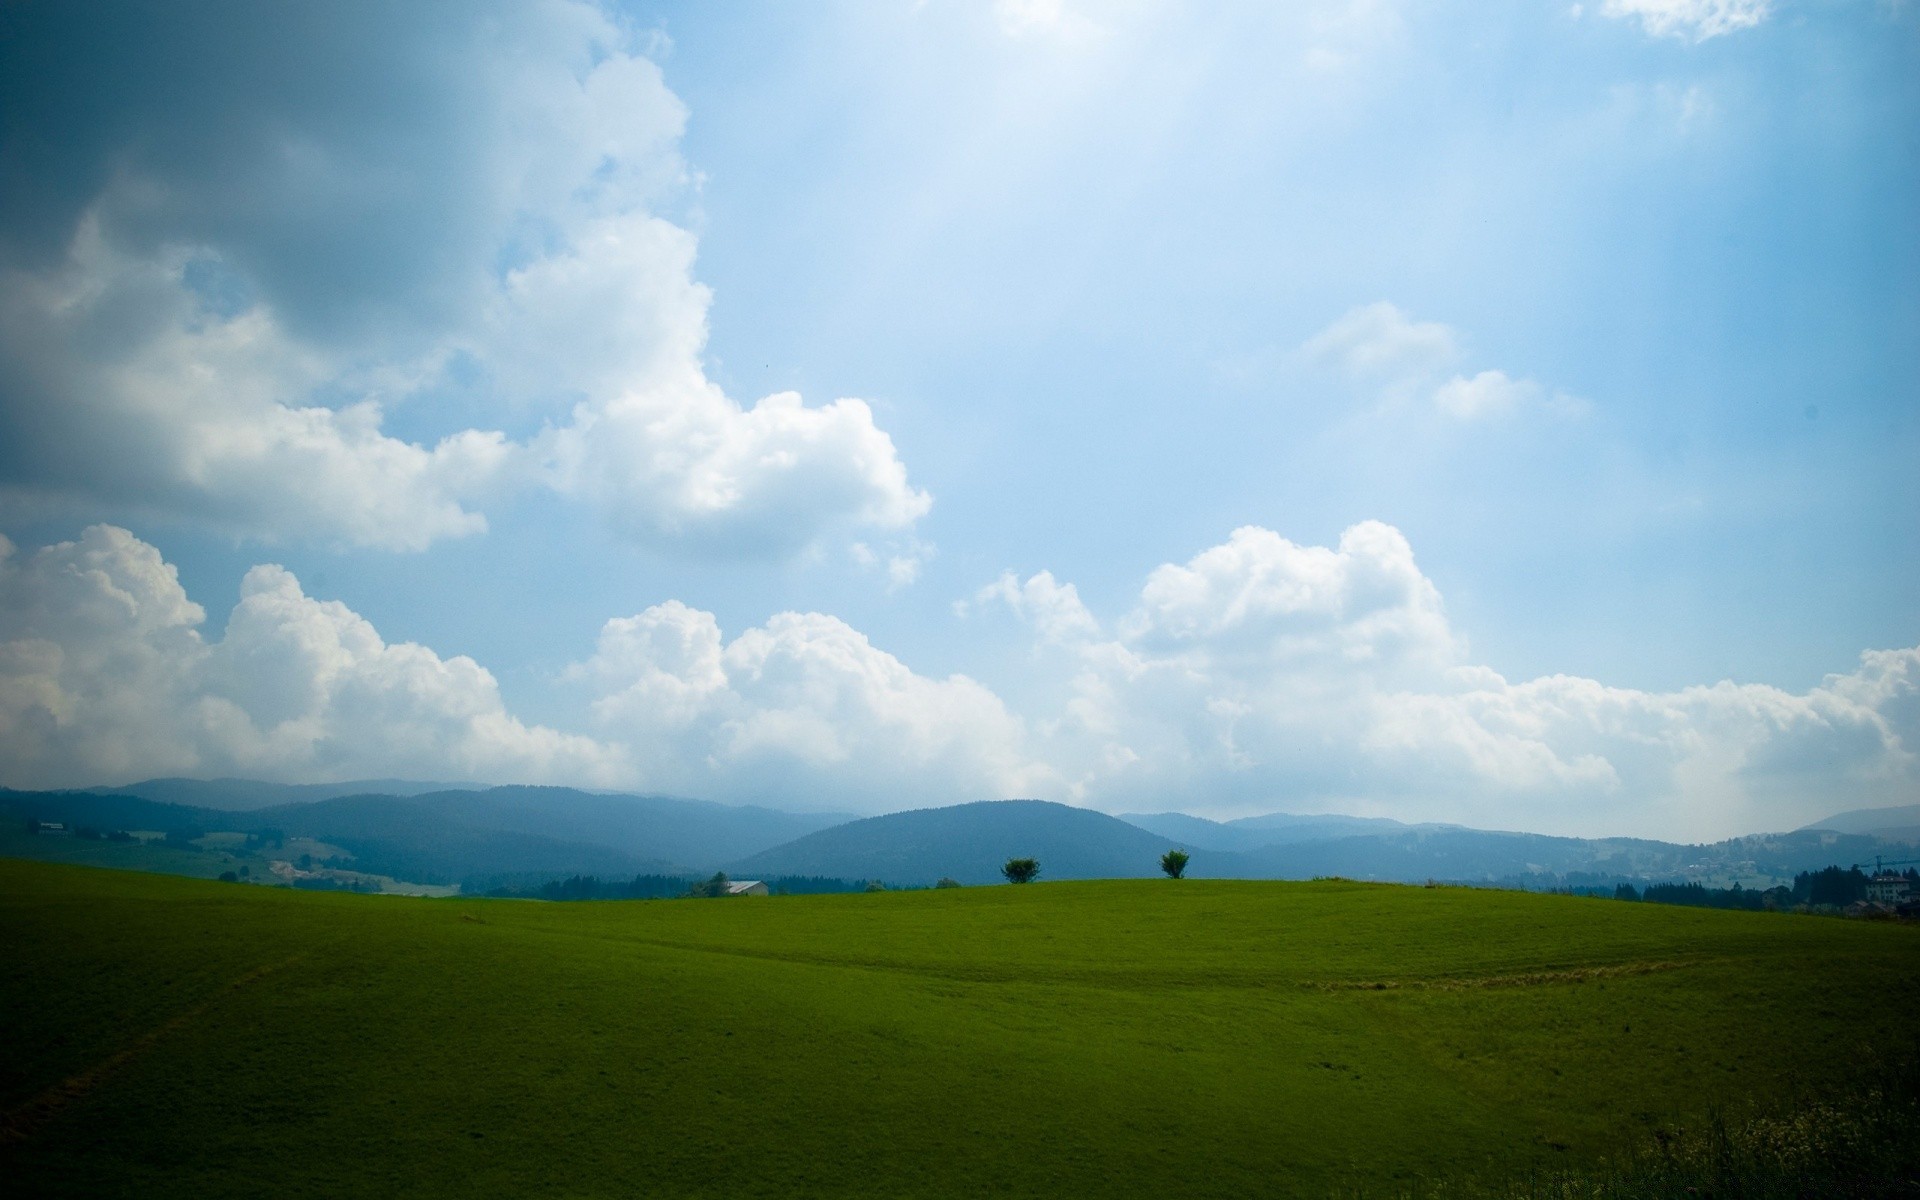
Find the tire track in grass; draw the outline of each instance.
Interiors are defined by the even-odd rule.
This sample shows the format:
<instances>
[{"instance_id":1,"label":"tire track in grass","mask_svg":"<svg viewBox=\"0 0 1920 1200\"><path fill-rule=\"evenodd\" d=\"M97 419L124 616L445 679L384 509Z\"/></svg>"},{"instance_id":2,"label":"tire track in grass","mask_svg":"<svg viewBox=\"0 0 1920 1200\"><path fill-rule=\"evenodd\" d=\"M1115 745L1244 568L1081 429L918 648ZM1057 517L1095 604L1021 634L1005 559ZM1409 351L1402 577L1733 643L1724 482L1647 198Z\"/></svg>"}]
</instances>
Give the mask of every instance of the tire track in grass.
<instances>
[{"instance_id":1,"label":"tire track in grass","mask_svg":"<svg viewBox=\"0 0 1920 1200\"><path fill-rule=\"evenodd\" d=\"M1303 982L1302 986L1315 991L1458 990L1524 987L1583 983L1588 981L1646 975L1695 967L1716 960L1701 959L1689 961L1667 961L1635 962L1551 971L1543 971L1495 976L1414 978L1404 980L1382 979L1359 979Z\"/></svg>"},{"instance_id":2,"label":"tire track in grass","mask_svg":"<svg viewBox=\"0 0 1920 1200\"><path fill-rule=\"evenodd\" d=\"M12 1145L25 1141L68 1106L96 1089L115 1073L148 1052L161 1041L205 1014L223 998L299 961L305 955L296 955L278 963L260 966L234 979L205 1001L173 1017L142 1035L124 1048L86 1070L70 1077L0 1116L0 1145Z\"/></svg>"}]
</instances>

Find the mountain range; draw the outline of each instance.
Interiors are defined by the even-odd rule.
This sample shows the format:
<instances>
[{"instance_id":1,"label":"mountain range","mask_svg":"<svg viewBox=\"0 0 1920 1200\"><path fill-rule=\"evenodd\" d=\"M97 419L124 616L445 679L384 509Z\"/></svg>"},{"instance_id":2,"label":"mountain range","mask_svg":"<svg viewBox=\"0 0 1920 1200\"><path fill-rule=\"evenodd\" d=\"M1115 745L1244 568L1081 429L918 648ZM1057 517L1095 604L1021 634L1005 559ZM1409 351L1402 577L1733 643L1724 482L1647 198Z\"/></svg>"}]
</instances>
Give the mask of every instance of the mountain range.
<instances>
[{"instance_id":1,"label":"mountain range","mask_svg":"<svg viewBox=\"0 0 1920 1200\"><path fill-rule=\"evenodd\" d=\"M41 793L0 790L0 806L16 816L104 830L146 830L192 834L225 831L277 838L307 838L343 849L356 870L425 884L471 883L484 878L550 878L578 874L625 878L638 874L705 874L716 865L848 820L847 814L804 814L659 796L590 793L568 788L511 786L480 790L448 789L411 794L355 794L238 809L149 798L144 792L197 799L191 781L165 780L152 789L144 785L76 792ZM273 795L273 786L214 780L207 798L228 801L245 794Z\"/></svg>"},{"instance_id":2,"label":"mountain range","mask_svg":"<svg viewBox=\"0 0 1920 1200\"><path fill-rule=\"evenodd\" d=\"M360 780L337 783L287 784L228 778L206 780L166 777L115 787L94 787L83 790L97 794L131 796L155 801L220 810L247 811L356 795L412 796L430 792L458 790L484 790L478 783L426 782L391 779Z\"/></svg>"},{"instance_id":3,"label":"mountain range","mask_svg":"<svg viewBox=\"0 0 1920 1200\"><path fill-rule=\"evenodd\" d=\"M178 831L187 836L223 831L270 839L306 838L340 849L355 870L415 882L480 888L501 880L538 881L584 873L610 879L646 874L694 876L723 869L735 877L819 876L923 886L945 877L967 884L997 882L1001 864L1013 856L1039 859L1043 880L1158 875L1160 855L1172 847L1186 849L1194 877L1297 878L1332 875L1388 881L1492 882L1515 886L1608 886L1617 881L1677 881L1765 886L1825 865L1920 858L1920 806L1843 813L1800 830L1695 846L1628 838L1583 839L1336 815L1271 814L1223 822L1177 813L1111 815L1039 800L996 800L858 819L839 813L798 813L661 796L596 793L558 787L478 787L396 781L319 785L167 779L66 793L0 790L0 807L14 820L56 821L103 830Z\"/></svg>"},{"instance_id":4,"label":"mountain range","mask_svg":"<svg viewBox=\"0 0 1920 1200\"><path fill-rule=\"evenodd\" d=\"M1806 828L1876 836L1886 840L1920 844L1920 804L1885 808L1854 810L1834 815Z\"/></svg>"}]
</instances>

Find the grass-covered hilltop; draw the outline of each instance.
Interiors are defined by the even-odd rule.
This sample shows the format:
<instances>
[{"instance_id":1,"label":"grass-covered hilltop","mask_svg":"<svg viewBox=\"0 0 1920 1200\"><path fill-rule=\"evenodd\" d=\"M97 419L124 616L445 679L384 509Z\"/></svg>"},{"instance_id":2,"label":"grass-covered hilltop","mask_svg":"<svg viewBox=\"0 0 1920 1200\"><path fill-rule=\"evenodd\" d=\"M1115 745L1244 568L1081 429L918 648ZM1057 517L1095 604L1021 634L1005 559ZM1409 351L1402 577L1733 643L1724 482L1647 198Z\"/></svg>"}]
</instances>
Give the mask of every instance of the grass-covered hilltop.
<instances>
[{"instance_id":1,"label":"grass-covered hilltop","mask_svg":"<svg viewBox=\"0 0 1920 1200\"><path fill-rule=\"evenodd\" d=\"M1911 925L1693 909L1497 891L1356 884L1141 880L697 901L558 904L315 893L0 860L7 1054L0 1057L0 1169L14 1195L256 1196L1386 1195L1519 1187L1563 1173L1594 1180L1698 1142L1701 1130L1764 1130L1775 1157L1829 1160L1837 1138L1857 1194L1899 1194L1898 1155L1875 1121L1909 1111L1880 1068L1912 1052L1920 931Z\"/></svg>"}]
</instances>

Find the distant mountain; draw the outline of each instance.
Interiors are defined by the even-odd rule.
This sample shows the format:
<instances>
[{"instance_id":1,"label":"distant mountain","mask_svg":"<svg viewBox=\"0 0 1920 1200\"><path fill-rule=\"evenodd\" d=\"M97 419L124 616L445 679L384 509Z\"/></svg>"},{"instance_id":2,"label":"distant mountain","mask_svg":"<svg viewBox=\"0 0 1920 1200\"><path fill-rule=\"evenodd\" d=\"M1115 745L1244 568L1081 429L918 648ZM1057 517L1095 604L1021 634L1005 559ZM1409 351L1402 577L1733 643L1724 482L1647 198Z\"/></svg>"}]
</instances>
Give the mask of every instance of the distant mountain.
<instances>
[{"instance_id":1,"label":"distant mountain","mask_svg":"<svg viewBox=\"0 0 1920 1200\"><path fill-rule=\"evenodd\" d=\"M853 820L838 814L800 814L655 796L597 794L564 788L503 787L335 796L248 810L189 805L112 790L48 793L0 791L0 810L10 822L31 818L102 830L229 831L313 838L351 852L357 869L413 882L485 886L509 876L520 885L578 873L626 879L638 874L705 875L719 867L749 877L822 876L926 885L946 875L968 883L995 883L1006 858L1036 857L1044 879L1153 876L1167 848L1189 849L1193 877L1298 878L1333 875L1385 881L1483 882L1525 887L1590 886L1679 880L1764 887L1820 867L1914 857L1911 844L1890 838L1915 807L1840 814L1815 828L1693 846L1638 839L1582 839L1348 817L1275 814L1225 823L1169 813L1117 817L1041 801L992 801ZM189 786L259 787L237 781L156 781L159 795L190 795ZM1879 834L1835 829L1834 825L1877 828Z\"/></svg>"},{"instance_id":2,"label":"distant mountain","mask_svg":"<svg viewBox=\"0 0 1920 1200\"><path fill-rule=\"evenodd\" d=\"M1460 826L1428 823L1412 825L1388 818L1325 814L1297 815L1282 812L1236 819L1225 824L1232 828L1248 831L1267 838L1267 845L1318 840L1342 836L1382 835L1415 830L1464 829Z\"/></svg>"},{"instance_id":3,"label":"distant mountain","mask_svg":"<svg viewBox=\"0 0 1920 1200\"><path fill-rule=\"evenodd\" d=\"M114 792L29 793L0 790L0 805L15 819L33 818L101 829L263 833L310 838L341 847L354 856L354 868L413 882L443 884L484 877L529 877L592 874L604 877L712 872L719 864L787 841L846 819L838 814L802 814L659 797L596 794L561 788L505 787L475 791L441 791L412 795L350 795L244 811L184 805Z\"/></svg>"},{"instance_id":4,"label":"distant mountain","mask_svg":"<svg viewBox=\"0 0 1920 1200\"><path fill-rule=\"evenodd\" d=\"M471 829L605 847L658 868L710 871L720 864L848 820L843 814L796 814L764 808L650 796L589 793L567 788L511 786L475 791L442 791L413 796L350 796L261 810L248 815L252 828L274 826L286 832L348 844L340 839L431 840L440 830Z\"/></svg>"},{"instance_id":5,"label":"distant mountain","mask_svg":"<svg viewBox=\"0 0 1920 1200\"><path fill-rule=\"evenodd\" d=\"M1816 831L1749 836L1706 845L1687 845L1631 838L1586 839L1441 826L1417 826L1364 835L1276 844L1233 854L1224 862L1196 859L1196 875L1229 869L1253 878L1306 878L1335 875L1359 879L1401 882L1437 881L1493 883L1515 886L1610 886L1614 881L1692 881L1726 887L1736 880L1753 887L1788 882L1798 872L1871 861L1874 855L1899 846L1872 836Z\"/></svg>"},{"instance_id":6,"label":"distant mountain","mask_svg":"<svg viewBox=\"0 0 1920 1200\"><path fill-rule=\"evenodd\" d=\"M458 782L424 782L388 779L312 784L281 784L250 780L225 778L206 780L168 777L152 779L117 787L94 787L81 790L97 794L130 796L188 806L229 811L247 811L277 806L325 800L341 796L377 794L395 796L411 796L429 792L456 790L481 790L484 785Z\"/></svg>"},{"instance_id":7,"label":"distant mountain","mask_svg":"<svg viewBox=\"0 0 1920 1200\"><path fill-rule=\"evenodd\" d=\"M197 835L216 829L237 828L228 815L211 810L131 796L85 792L34 792L0 788L0 808L7 811L9 820L33 819L63 823L71 827L90 826L100 830L180 831Z\"/></svg>"},{"instance_id":8,"label":"distant mountain","mask_svg":"<svg viewBox=\"0 0 1920 1200\"><path fill-rule=\"evenodd\" d=\"M1907 842L1920 842L1920 804L1872 809L1853 810L1833 815L1803 828L1807 830L1821 829L1854 834L1869 834L1896 841Z\"/></svg>"},{"instance_id":9,"label":"distant mountain","mask_svg":"<svg viewBox=\"0 0 1920 1200\"><path fill-rule=\"evenodd\" d=\"M1034 800L1001 800L902 812L850 822L734 862L727 871L739 877L818 876L877 880L897 884L930 884L946 876L967 884L999 883L1001 865L1011 857L1034 857L1040 862L1042 879L1146 877L1159 874L1158 858L1170 847L1167 839L1105 814L1061 804Z\"/></svg>"},{"instance_id":10,"label":"distant mountain","mask_svg":"<svg viewBox=\"0 0 1920 1200\"><path fill-rule=\"evenodd\" d=\"M1118 819L1154 834L1168 841L1170 845L1190 850L1234 851L1259 848L1269 843L1256 832L1237 829L1228 824L1180 813L1168 812L1151 814L1121 814Z\"/></svg>"},{"instance_id":11,"label":"distant mountain","mask_svg":"<svg viewBox=\"0 0 1920 1200\"><path fill-rule=\"evenodd\" d=\"M1277 813L1220 822L1179 813L1121 814L1120 819L1193 848L1227 851L1248 851L1276 845L1403 832L1407 830L1448 828L1441 826L1412 826L1386 818L1365 818L1332 814L1300 815Z\"/></svg>"},{"instance_id":12,"label":"distant mountain","mask_svg":"<svg viewBox=\"0 0 1920 1200\"><path fill-rule=\"evenodd\" d=\"M1663 878L1680 874L1687 863L1697 857L1688 847L1631 839L1583 839L1438 826L1404 827L1375 833L1279 843L1244 853L1241 857L1263 877L1299 878L1334 875L1371 880L1417 882L1430 879L1454 882L1488 882L1508 880L1657 875Z\"/></svg>"},{"instance_id":13,"label":"distant mountain","mask_svg":"<svg viewBox=\"0 0 1920 1200\"><path fill-rule=\"evenodd\" d=\"M945 874L968 884L997 882L1001 863L1013 856L1038 857L1045 879L1148 876L1157 873L1159 855L1172 845L1192 851L1189 876L1296 879L1336 875L1363 880L1473 882L1532 887L1575 886L1611 887L1615 881L1697 881L1724 887L1738 879L1751 887L1789 881L1797 872L1866 861L1896 845L1871 836L1818 831L1752 836L1709 845L1685 845L1640 839L1586 839L1359 818L1274 816L1224 824L1178 814L1131 815L1124 821L1086 810L1035 801L1000 801L900 813L845 824L738 861L727 870L748 876L812 874L925 884Z\"/></svg>"}]
</instances>

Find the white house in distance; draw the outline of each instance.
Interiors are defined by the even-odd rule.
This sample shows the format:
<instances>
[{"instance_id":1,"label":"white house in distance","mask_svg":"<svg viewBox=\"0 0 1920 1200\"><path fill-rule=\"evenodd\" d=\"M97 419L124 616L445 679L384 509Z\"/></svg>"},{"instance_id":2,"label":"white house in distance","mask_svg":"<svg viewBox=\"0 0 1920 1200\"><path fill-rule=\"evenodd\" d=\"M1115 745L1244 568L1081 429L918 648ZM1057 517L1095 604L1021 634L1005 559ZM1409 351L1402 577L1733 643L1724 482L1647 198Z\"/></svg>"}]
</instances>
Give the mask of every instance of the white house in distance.
<instances>
[{"instance_id":1,"label":"white house in distance","mask_svg":"<svg viewBox=\"0 0 1920 1200\"><path fill-rule=\"evenodd\" d=\"M726 882L728 896L766 896L770 894L767 884L761 881L749 880L735 880Z\"/></svg>"},{"instance_id":2,"label":"white house in distance","mask_svg":"<svg viewBox=\"0 0 1920 1200\"><path fill-rule=\"evenodd\" d=\"M1912 889L1912 881L1902 875L1889 871L1877 875L1868 881L1866 889L1866 899L1871 902L1897 905L1906 901L1910 896Z\"/></svg>"}]
</instances>

